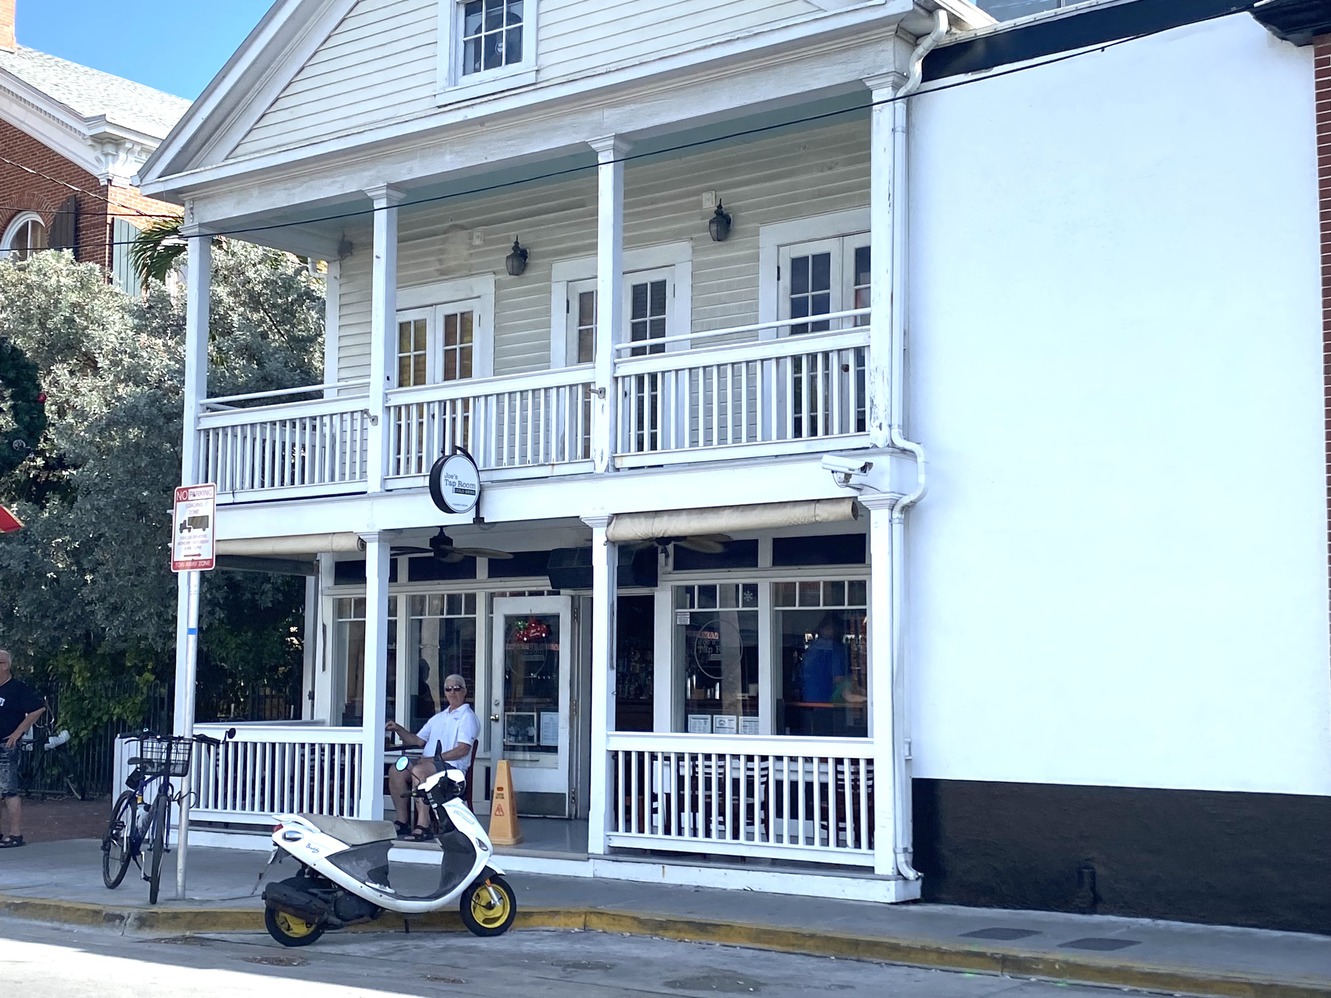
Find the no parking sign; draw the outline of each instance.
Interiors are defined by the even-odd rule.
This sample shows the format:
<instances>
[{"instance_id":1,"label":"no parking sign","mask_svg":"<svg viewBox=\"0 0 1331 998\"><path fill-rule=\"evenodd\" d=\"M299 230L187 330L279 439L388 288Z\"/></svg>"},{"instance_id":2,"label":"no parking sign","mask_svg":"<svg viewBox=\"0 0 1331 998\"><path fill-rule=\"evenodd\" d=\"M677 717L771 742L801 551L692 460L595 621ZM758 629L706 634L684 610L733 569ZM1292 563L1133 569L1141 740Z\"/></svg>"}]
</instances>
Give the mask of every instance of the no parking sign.
<instances>
[{"instance_id":1,"label":"no parking sign","mask_svg":"<svg viewBox=\"0 0 1331 998\"><path fill-rule=\"evenodd\" d=\"M175 488L171 569L175 572L212 570L215 566L215 512L216 484L193 485Z\"/></svg>"}]
</instances>

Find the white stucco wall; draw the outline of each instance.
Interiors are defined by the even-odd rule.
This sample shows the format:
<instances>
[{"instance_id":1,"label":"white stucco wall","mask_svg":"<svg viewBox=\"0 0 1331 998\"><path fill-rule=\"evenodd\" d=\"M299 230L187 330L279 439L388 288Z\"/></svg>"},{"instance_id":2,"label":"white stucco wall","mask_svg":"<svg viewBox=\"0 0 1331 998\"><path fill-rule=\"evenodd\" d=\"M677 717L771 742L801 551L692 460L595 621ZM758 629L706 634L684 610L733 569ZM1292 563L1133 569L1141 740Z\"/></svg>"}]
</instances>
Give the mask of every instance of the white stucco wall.
<instances>
[{"instance_id":1,"label":"white stucco wall","mask_svg":"<svg viewBox=\"0 0 1331 998\"><path fill-rule=\"evenodd\" d=\"M930 449L931 490L911 522L911 664L915 775L937 778L1331 794L1331 684L1328 667L1327 515L1312 53L1277 41L1247 16L1235 16L1050 65L919 96L912 107L911 433Z\"/></svg>"}]
</instances>

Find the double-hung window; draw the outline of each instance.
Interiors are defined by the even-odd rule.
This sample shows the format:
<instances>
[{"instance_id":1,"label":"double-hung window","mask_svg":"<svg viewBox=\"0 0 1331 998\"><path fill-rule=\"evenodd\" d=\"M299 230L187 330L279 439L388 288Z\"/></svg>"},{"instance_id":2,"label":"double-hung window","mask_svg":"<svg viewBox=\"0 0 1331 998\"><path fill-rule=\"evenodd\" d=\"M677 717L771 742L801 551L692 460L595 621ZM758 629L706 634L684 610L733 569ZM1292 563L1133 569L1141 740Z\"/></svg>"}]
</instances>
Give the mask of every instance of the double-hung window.
<instances>
[{"instance_id":1,"label":"double-hung window","mask_svg":"<svg viewBox=\"0 0 1331 998\"><path fill-rule=\"evenodd\" d=\"M441 95L451 99L495 92L531 82L535 80L536 11L539 0L439 0L439 87Z\"/></svg>"}]
</instances>

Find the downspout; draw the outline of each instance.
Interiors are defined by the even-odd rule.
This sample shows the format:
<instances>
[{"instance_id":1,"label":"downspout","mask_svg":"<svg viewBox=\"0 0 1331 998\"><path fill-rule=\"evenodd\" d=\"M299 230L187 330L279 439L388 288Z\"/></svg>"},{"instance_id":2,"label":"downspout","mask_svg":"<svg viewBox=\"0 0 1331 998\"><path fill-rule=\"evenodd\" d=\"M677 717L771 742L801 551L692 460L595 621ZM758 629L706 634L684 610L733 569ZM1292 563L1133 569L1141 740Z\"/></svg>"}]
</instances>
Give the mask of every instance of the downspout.
<instances>
[{"instance_id":1,"label":"downspout","mask_svg":"<svg viewBox=\"0 0 1331 998\"><path fill-rule=\"evenodd\" d=\"M893 98L893 161L890 197L893 211L890 335L892 345L890 445L913 454L918 477L915 489L896 503L891 511L892 560L891 569L891 642L893 699L896 709L894 760L894 819L896 823L896 867L903 879L918 880L921 874L913 867L913 832L906 755L910 741L907 723L910 712L906 699L905 622L905 514L927 491L927 458L922 445L907 438L904 432L905 405L904 401L909 247L908 120L908 97L921 85L924 60L950 28L947 14L941 9L934 11L934 28L918 42L909 60L908 79Z\"/></svg>"}]
</instances>

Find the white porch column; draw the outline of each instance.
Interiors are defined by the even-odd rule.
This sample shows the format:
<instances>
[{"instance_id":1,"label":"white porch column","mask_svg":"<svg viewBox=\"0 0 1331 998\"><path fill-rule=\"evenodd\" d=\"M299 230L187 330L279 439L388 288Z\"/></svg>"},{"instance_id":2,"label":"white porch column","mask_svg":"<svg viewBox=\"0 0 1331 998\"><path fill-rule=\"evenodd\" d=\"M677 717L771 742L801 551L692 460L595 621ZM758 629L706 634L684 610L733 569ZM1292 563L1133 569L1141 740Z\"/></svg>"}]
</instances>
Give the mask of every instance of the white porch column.
<instances>
[{"instance_id":1,"label":"white porch column","mask_svg":"<svg viewBox=\"0 0 1331 998\"><path fill-rule=\"evenodd\" d=\"M617 400L614 388L614 345L621 337L623 305L622 290L624 157L632 146L614 135L590 141L598 157L597 315L595 357L595 397L592 408L592 454L595 472L600 473L614 470L613 461L617 444Z\"/></svg>"},{"instance_id":2,"label":"white porch column","mask_svg":"<svg viewBox=\"0 0 1331 998\"><path fill-rule=\"evenodd\" d=\"M894 679L893 558L891 512L897 496L860 495L859 502L869 510L869 558L870 566L868 650L869 668L869 735L873 743L875 875L892 876L897 874L896 854L903 843L898 842L897 781L898 706Z\"/></svg>"},{"instance_id":3,"label":"white porch column","mask_svg":"<svg viewBox=\"0 0 1331 998\"><path fill-rule=\"evenodd\" d=\"M890 100L907 80L901 73L888 73L865 80L872 93L871 126L870 197L871 311L867 379L868 429L871 446L882 447L889 445L891 421L891 393L897 387L891 384L893 329L904 330L904 303L894 300L892 275L900 260L899 250L904 248L905 227L908 223L906 205L895 203L897 193L906 191L905 120L905 101ZM894 310L902 309L900 326L893 324Z\"/></svg>"},{"instance_id":4,"label":"white porch column","mask_svg":"<svg viewBox=\"0 0 1331 998\"><path fill-rule=\"evenodd\" d=\"M590 751L591 759L588 811L588 855L603 855L606 851L606 827L614 802L610 800L610 765L607 747L607 732L613 729L615 714L615 663L618 545L606 540L606 531L611 519L608 515L582 518L592 529L592 551L593 585L592 618Z\"/></svg>"},{"instance_id":5,"label":"white porch column","mask_svg":"<svg viewBox=\"0 0 1331 998\"><path fill-rule=\"evenodd\" d=\"M386 416L386 394L394 379L396 358L396 305L398 226L398 206L403 198L402 192L385 184L365 191L373 201L372 326L371 366L368 407L371 425L376 429L369 434L367 451L368 473L367 490L371 493L380 492L388 469L390 430Z\"/></svg>"},{"instance_id":6,"label":"white porch column","mask_svg":"<svg viewBox=\"0 0 1331 998\"><path fill-rule=\"evenodd\" d=\"M201 403L207 396L209 314L211 275L211 237L192 229L187 238L185 357L183 392L182 458L180 485L202 484L197 426ZM196 657L197 619L193 614L197 607L199 572L182 572L177 575L178 585L177 633L173 731L183 734L191 732L195 714ZM186 216L192 216L194 208L190 204Z\"/></svg>"},{"instance_id":7,"label":"white porch column","mask_svg":"<svg viewBox=\"0 0 1331 998\"><path fill-rule=\"evenodd\" d=\"M356 816L362 819L381 819L383 815L383 783L385 772L385 730L389 593L388 589L390 544L387 537L376 532L361 535L366 543L366 608L362 746L363 764Z\"/></svg>"}]
</instances>

